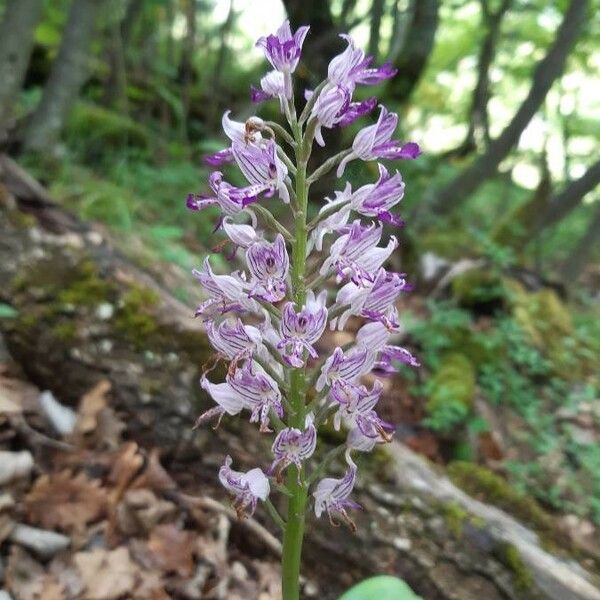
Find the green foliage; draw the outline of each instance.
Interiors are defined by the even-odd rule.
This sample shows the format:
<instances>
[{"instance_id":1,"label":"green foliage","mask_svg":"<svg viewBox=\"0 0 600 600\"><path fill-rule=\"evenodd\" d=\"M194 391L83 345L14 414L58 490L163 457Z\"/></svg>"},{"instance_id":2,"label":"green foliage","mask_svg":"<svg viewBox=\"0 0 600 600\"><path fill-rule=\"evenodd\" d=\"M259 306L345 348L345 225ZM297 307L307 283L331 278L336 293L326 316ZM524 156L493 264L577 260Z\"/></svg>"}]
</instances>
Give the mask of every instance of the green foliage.
<instances>
[{"instance_id":1,"label":"green foliage","mask_svg":"<svg viewBox=\"0 0 600 600\"><path fill-rule=\"evenodd\" d=\"M0 302L0 318L12 318L18 315L18 311L8 304Z\"/></svg>"},{"instance_id":2,"label":"green foliage","mask_svg":"<svg viewBox=\"0 0 600 600\"><path fill-rule=\"evenodd\" d=\"M465 420L471 409L473 404L475 389L475 371L469 359L462 354L455 352L447 355L443 358L440 366L432 376L427 385L427 390L429 399L426 405L428 416L424 423L432 429L437 431L446 432L450 431Z\"/></svg>"},{"instance_id":3,"label":"green foliage","mask_svg":"<svg viewBox=\"0 0 600 600\"><path fill-rule=\"evenodd\" d=\"M384 598L387 600L422 600L421 596L417 596L405 582L398 578L386 575L379 575L363 581L353 587L342 595L338 600L380 600Z\"/></svg>"},{"instance_id":4,"label":"green foliage","mask_svg":"<svg viewBox=\"0 0 600 600\"><path fill-rule=\"evenodd\" d=\"M552 530L552 523L550 518L532 498L514 490L506 480L484 467L470 463L457 461L450 464L447 471L449 476L453 482L474 497L499 507L522 520L534 526L536 530L546 532Z\"/></svg>"}]
</instances>

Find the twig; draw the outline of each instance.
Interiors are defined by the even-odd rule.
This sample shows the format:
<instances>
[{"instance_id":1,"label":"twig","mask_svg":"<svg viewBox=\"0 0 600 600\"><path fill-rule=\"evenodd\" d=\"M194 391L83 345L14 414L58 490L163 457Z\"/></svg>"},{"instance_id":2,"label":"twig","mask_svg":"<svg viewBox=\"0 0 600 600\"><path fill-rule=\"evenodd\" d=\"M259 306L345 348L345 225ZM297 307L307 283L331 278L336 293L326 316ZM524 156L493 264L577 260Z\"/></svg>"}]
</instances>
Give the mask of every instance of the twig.
<instances>
[{"instance_id":1,"label":"twig","mask_svg":"<svg viewBox=\"0 0 600 600\"><path fill-rule=\"evenodd\" d=\"M261 539L267 548L273 552L278 558L282 553L282 546L278 539L272 534L262 525L252 517L240 520L234 510L227 507L218 501L208 496L193 496L183 493L177 493L177 497L185 503L191 505L210 511L225 515L232 521L238 522L240 525Z\"/></svg>"}]
</instances>

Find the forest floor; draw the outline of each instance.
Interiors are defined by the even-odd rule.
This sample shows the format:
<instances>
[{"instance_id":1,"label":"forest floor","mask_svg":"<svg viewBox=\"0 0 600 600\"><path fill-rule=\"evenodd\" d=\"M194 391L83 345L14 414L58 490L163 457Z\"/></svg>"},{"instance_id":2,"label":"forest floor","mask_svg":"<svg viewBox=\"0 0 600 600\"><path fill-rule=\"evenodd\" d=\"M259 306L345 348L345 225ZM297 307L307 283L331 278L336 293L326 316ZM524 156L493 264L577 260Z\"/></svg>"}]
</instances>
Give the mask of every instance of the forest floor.
<instances>
[{"instance_id":1,"label":"forest floor","mask_svg":"<svg viewBox=\"0 0 600 600\"><path fill-rule=\"evenodd\" d=\"M114 600L125 597L137 600L199 599L244 599L275 600L280 598L278 541L254 519L244 522L258 540L256 552L241 552L231 538L240 527L232 510L211 497L209 490L193 488L193 476L162 467L159 449L145 448L125 439L125 424L109 405L110 384L104 380L82 397L76 411L60 404L49 392L43 393L24 380L15 365L4 355L0 362L0 564L6 597L18 600L66 600L84 597L88 600Z\"/></svg>"}]
</instances>

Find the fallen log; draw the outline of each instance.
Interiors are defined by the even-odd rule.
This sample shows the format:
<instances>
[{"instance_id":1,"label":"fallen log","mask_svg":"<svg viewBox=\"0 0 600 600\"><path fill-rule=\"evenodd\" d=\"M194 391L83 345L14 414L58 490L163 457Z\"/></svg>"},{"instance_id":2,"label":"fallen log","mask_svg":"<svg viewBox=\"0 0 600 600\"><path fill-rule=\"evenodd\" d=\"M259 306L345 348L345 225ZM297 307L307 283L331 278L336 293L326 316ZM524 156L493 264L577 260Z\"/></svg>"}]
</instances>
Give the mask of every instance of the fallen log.
<instances>
[{"instance_id":1,"label":"fallen log","mask_svg":"<svg viewBox=\"0 0 600 600\"><path fill-rule=\"evenodd\" d=\"M173 469L184 460L195 489L215 488L215 457L222 457L225 448L243 463L266 463L268 447L253 427L227 422L219 432L193 432L191 426L206 398L198 391L197 378L210 353L204 334L191 316L191 309L175 299L152 276L121 254L104 232L83 223L43 197L36 197L36 187L9 158L0 159L0 301L14 307L16 316L0 319L0 329L9 351L33 383L70 405L101 380L111 380L113 407L127 416L128 435L144 445L163 448ZM402 446L394 444L389 453L361 459L361 485L355 497L366 509L357 519L357 535L316 520L309 528L305 554L306 574L319 598L333 599L351 583L376 572L394 573L404 578L425 600L504 600L509 599L600 600L600 589L593 584L593 577L572 559L560 558L544 549L539 536L504 513L466 496L427 463ZM251 540L243 532L243 548L266 552L259 541Z\"/></svg>"}]
</instances>

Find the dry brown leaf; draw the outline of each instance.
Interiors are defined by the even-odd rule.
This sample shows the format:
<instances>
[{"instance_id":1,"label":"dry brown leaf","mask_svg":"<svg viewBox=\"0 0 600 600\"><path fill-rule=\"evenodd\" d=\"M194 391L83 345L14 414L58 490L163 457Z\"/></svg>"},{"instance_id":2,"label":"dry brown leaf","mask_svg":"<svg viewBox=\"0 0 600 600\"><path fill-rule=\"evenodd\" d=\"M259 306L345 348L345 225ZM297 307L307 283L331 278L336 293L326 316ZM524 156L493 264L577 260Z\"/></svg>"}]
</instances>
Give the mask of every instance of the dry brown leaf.
<instances>
[{"instance_id":1,"label":"dry brown leaf","mask_svg":"<svg viewBox=\"0 0 600 600\"><path fill-rule=\"evenodd\" d=\"M129 442L123 446L117 455L108 478L111 483L114 484L115 488L112 494L114 501L118 501L135 476L137 475L144 463L144 458L138 446L135 442Z\"/></svg>"},{"instance_id":2,"label":"dry brown leaf","mask_svg":"<svg viewBox=\"0 0 600 600\"><path fill-rule=\"evenodd\" d=\"M40 600L65 600L65 591L62 585L57 581L50 576L45 576L43 583L43 590L40 596Z\"/></svg>"},{"instance_id":3,"label":"dry brown leaf","mask_svg":"<svg viewBox=\"0 0 600 600\"><path fill-rule=\"evenodd\" d=\"M170 600L170 596L166 593L161 575L153 571L143 571L140 576L140 582L133 593L133 600Z\"/></svg>"},{"instance_id":4,"label":"dry brown leaf","mask_svg":"<svg viewBox=\"0 0 600 600\"><path fill-rule=\"evenodd\" d=\"M111 389L110 381L102 380L81 398L78 409L78 416L74 434L75 442L82 445L112 449L118 448L121 442L121 436L125 426L123 422L118 419L114 411L109 405L108 394Z\"/></svg>"},{"instance_id":5,"label":"dry brown leaf","mask_svg":"<svg viewBox=\"0 0 600 600\"><path fill-rule=\"evenodd\" d=\"M111 388L110 382L106 380L102 380L91 389L90 391L83 395L79 403L76 430L84 435L88 434L95 430L97 426L97 421L99 413L108 405L107 395Z\"/></svg>"},{"instance_id":6,"label":"dry brown leaf","mask_svg":"<svg viewBox=\"0 0 600 600\"><path fill-rule=\"evenodd\" d=\"M181 530L174 524L165 524L158 526L154 529L148 542L147 546L152 555L153 560L157 567L166 572L174 572L184 577L188 577L192 574L194 566L193 554L195 543L195 536L191 531Z\"/></svg>"},{"instance_id":7,"label":"dry brown leaf","mask_svg":"<svg viewBox=\"0 0 600 600\"><path fill-rule=\"evenodd\" d=\"M131 488L149 488L155 492L163 492L176 489L177 485L161 464L160 461L160 451L156 448L150 451L145 469L137 479L132 484Z\"/></svg>"},{"instance_id":8,"label":"dry brown leaf","mask_svg":"<svg viewBox=\"0 0 600 600\"><path fill-rule=\"evenodd\" d=\"M57 529L82 532L87 524L97 521L106 515L107 507L107 496L105 491L97 480L90 480L81 472L75 478L69 470L49 475L44 475L37 479L31 491L25 499L24 505L29 522L36 524L46 529Z\"/></svg>"},{"instance_id":9,"label":"dry brown leaf","mask_svg":"<svg viewBox=\"0 0 600 600\"><path fill-rule=\"evenodd\" d=\"M122 546L112 551L97 548L89 552L80 552L74 555L74 562L81 575L86 590L85 595L86 600L115 600L124 595L132 593L140 569L131 560L128 549Z\"/></svg>"},{"instance_id":10,"label":"dry brown leaf","mask_svg":"<svg viewBox=\"0 0 600 600\"><path fill-rule=\"evenodd\" d=\"M42 592L46 575L41 564L36 561L24 550L19 546L13 545L11 548L5 575L5 584L8 592L18 600L39 600Z\"/></svg>"}]
</instances>

